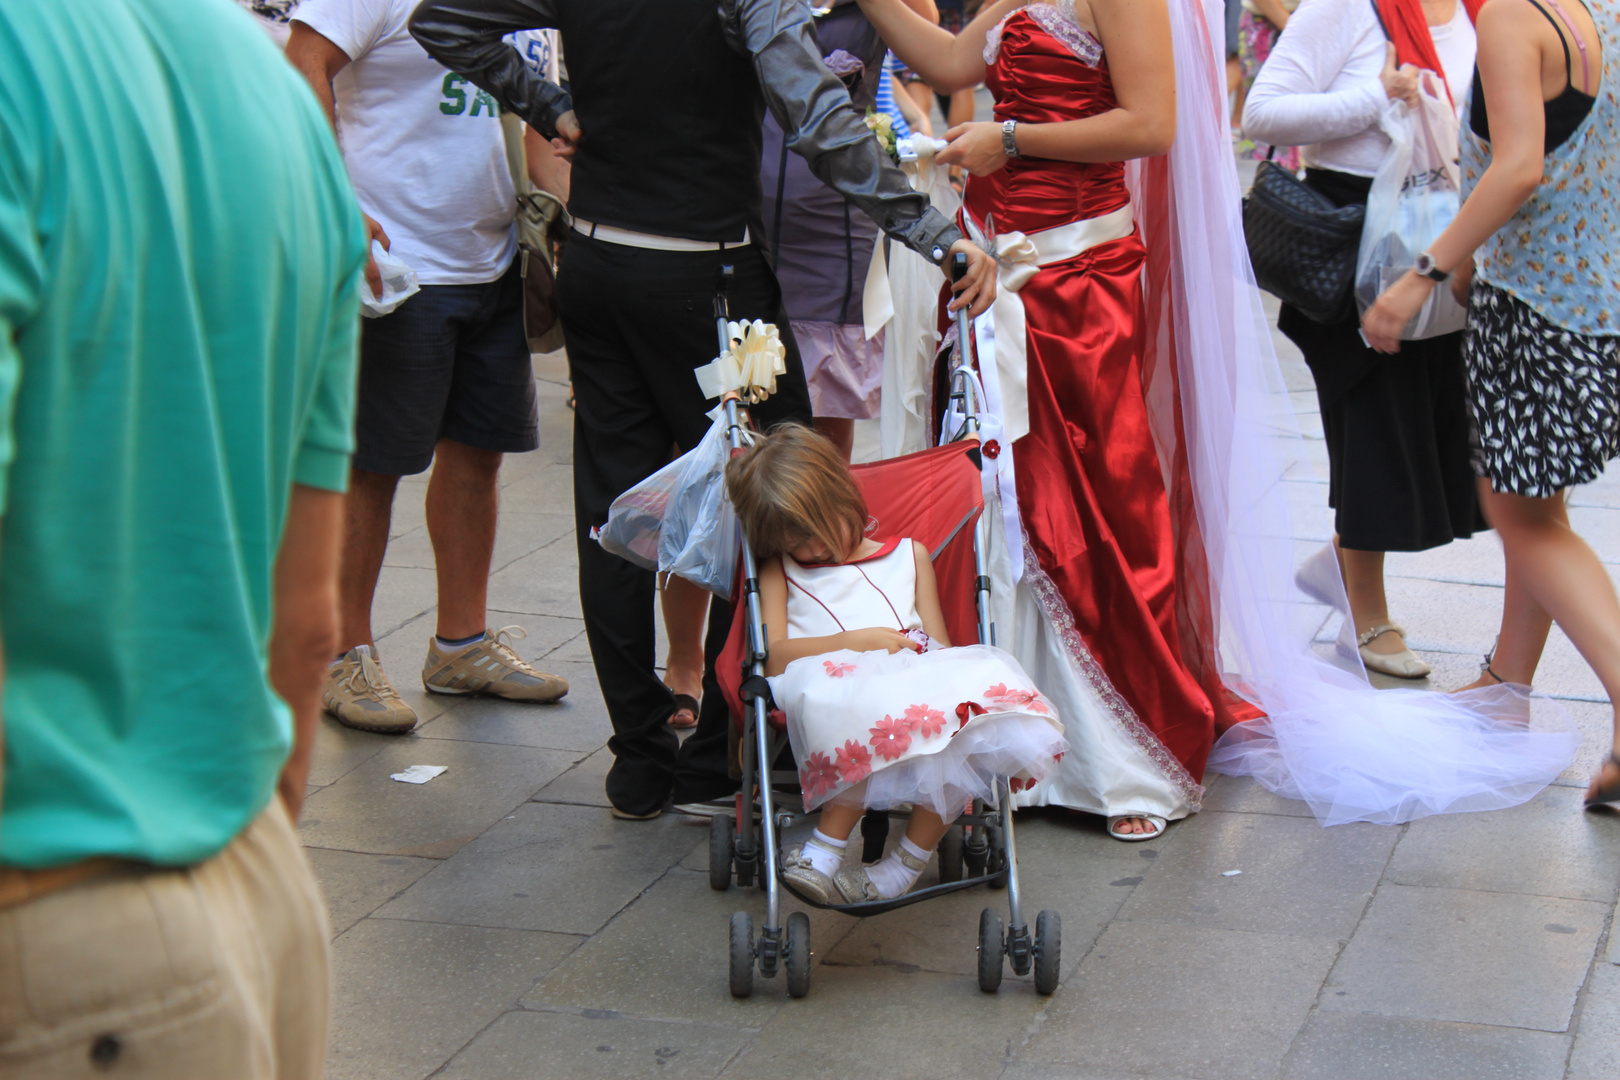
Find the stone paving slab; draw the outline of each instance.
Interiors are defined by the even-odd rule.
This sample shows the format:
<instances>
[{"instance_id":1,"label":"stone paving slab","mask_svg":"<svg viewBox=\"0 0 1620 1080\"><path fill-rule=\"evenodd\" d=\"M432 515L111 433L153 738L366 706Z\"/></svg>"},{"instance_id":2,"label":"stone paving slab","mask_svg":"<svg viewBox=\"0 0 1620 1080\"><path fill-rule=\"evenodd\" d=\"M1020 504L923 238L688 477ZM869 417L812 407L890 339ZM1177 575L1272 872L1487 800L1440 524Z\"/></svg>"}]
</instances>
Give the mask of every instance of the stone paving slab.
<instances>
[{"instance_id":1,"label":"stone paving slab","mask_svg":"<svg viewBox=\"0 0 1620 1080\"><path fill-rule=\"evenodd\" d=\"M380 911L380 917L593 935L696 845L706 842L707 832L672 814L651 822L620 822L594 807L527 802L441 864Z\"/></svg>"},{"instance_id":2,"label":"stone paving slab","mask_svg":"<svg viewBox=\"0 0 1620 1080\"><path fill-rule=\"evenodd\" d=\"M309 847L307 852L326 897L333 936L340 935L395 897L439 864L437 860L389 855L382 855Z\"/></svg>"},{"instance_id":3,"label":"stone paving slab","mask_svg":"<svg viewBox=\"0 0 1620 1080\"><path fill-rule=\"evenodd\" d=\"M1120 912L1120 920L1156 924L1173 923L1212 928L1346 940L1354 931L1400 836L1396 830L1363 824L1347 824L1324 830L1314 819L1277 815L1220 813L1207 810L1179 825L1177 841L1152 867Z\"/></svg>"},{"instance_id":4,"label":"stone paving slab","mask_svg":"<svg viewBox=\"0 0 1620 1080\"><path fill-rule=\"evenodd\" d=\"M1557 898L1385 884L1380 889L1364 921L1322 990L1320 1006L1323 1011L1485 1024L1557 1032L1567 1031L1578 993L1585 980L1610 910L1609 905Z\"/></svg>"},{"instance_id":5,"label":"stone paving slab","mask_svg":"<svg viewBox=\"0 0 1620 1080\"><path fill-rule=\"evenodd\" d=\"M587 665L557 662L549 658L533 661L540 670L568 680L571 692L555 703L512 702L492 697L466 698L430 722L418 726L417 735L424 740L450 740L521 746L566 751L575 761L602 747L612 730L596 686L594 670Z\"/></svg>"},{"instance_id":6,"label":"stone paving slab","mask_svg":"<svg viewBox=\"0 0 1620 1080\"><path fill-rule=\"evenodd\" d=\"M1029 986L985 996L972 978L921 971L908 973L892 968L821 968L816 972L815 1007L802 1008L810 1000L786 1002L754 1037L736 1061L720 1075L726 1080L781 1080L785 1077L995 1077L1043 1005Z\"/></svg>"},{"instance_id":7,"label":"stone paving slab","mask_svg":"<svg viewBox=\"0 0 1620 1080\"><path fill-rule=\"evenodd\" d=\"M764 898L757 890L733 888L720 894L709 888L706 875L674 868L522 998L525 1007L548 1009L607 1009L638 1017L759 1028L788 1000L782 975L768 981L757 979L751 999L735 1000L726 992L729 920L734 910L753 912L758 933ZM817 962L812 983L821 978L820 959L848 932L855 919L832 912L810 912L812 947ZM837 995L818 995L811 991L820 1007L834 1007Z\"/></svg>"},{"instance_id":8,"label":"stone paving slab","mask_svg":"<svg viewBox=\"0 0 1620 1080\"><path fill-rule=\"evenodd\" d=\"M1598 964L1583 997L1580 1020L1569 1064L1568 1080L1611 1080L1620 1075L1620 968L1610 964Z\"/></svg>"},{"instance_id":9,"label":"stone paving slab","mask_svg":"<svg viewBox=\"0 0 1620 1080\"><path fill-rule=\"evenodd\" d=\"M1294 1045L1283 1074L1284 1080L1551 1080L1563 1078L1571 1041L1568 1036L1521 1029L1372 1016L1317 1013L1310 1018Z\"/></svg>"},{"instance_id":10,"label":"stone paving slab","mask_svg":"<svg viewBox=\"0 0 1620 1080\"><path fill-rule=\"evenodd\" d=\"M1036 1033L1017 1054L1018 1061L1072 1065L1081 1070L1110 1070L1179 1080L1269 1080L1277 1075L1282 1061L1311 1007L1311 999L1340 951L1338 941L1170 924L1116 922L1103 934L1078 969L1060 989Z\"/></svg>"},{"instance_id":11,"label":"stone paving slab","mask_svg":"<svg viewBox=\"0 0 1620 1080\"><path fill-rule=\"evenodd\" d=\"M584 755L569 752L404 736L331 785L308 798L299 827L306 845L383 854L448 858ZM390 781L389 776L415 764L446 765L449 771L422 785Z\"/></svg>"},{"instance_id":12,"label":"stone paving slab","mask_svg":"<svg viewBox=\"0 0 1620 1080\"><path fill-rule=\"evenodd\" d=\"M616 1015L596 1016L522 1010L505 1014L469 1044L436 1076L436 1080L533 1080L538 1076L591 1080L706 1080L719 1075L745 1044L751 1032L715 1026L642 1020Z\"/></svg>"},{"instance_id":13,"label":"stone paving slab","mask_svg":"<svg viewBox=\"0 0 1620 1080\"><path fill-rule=\"evenodd\" d=\"M545 786L532 797L536 801L591 806L607 809L610 805L605 793L605 780L613 759L611 751L603 747ZM707 849L703 849L703 865L691 868L707 871Z\"/></svg>"},{"instance_id":14,"label":"stone paving slab","mask_svg":"<svg viewBox=\"0 0 1620 1080\"><path fill-rule=\"evenodd\" d=\"M1432 816L1410 824L1396 849L1385 879L1396 884L1507 893L1522 893L1612 903L1620 886L1620 830L1595 815L1581 813L1585 792L1567 787L1549 787L1525 805L1503 811Z\"/></svg>"},{"instance_id":15,"label":"stone paving slab","mask_svg":"<svg viewBox=\"0 0 1620 1080\"><path fill-rule=\"evenodd\" d=\"M541 932L367 919L333 942L334 988L328 1080L417 1080L434 1072L484 1028L513 1007L522 991L579 945L580 938Z\"/></svg>"}]
</instances>

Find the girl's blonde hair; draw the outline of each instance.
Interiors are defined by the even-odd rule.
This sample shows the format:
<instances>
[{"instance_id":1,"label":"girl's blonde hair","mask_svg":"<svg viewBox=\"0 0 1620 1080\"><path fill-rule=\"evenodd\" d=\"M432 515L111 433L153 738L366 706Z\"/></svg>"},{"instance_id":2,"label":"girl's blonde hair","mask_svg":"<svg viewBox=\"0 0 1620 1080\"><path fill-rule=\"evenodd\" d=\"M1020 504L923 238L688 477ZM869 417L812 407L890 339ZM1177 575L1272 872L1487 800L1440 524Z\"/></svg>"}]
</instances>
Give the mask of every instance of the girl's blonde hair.
<instances>
[{"instance_id":1,"label":"girl's blonde hair","mask_svg":"<svg viewBox=\"0 0 1620 1080\"><path fill-rule=\"evenodd\" d=\"M728 462L725 475L728 494L756 557L762 561L818 540L840 561L851 553L864 535L868 518L866 504L842 455L827 438L800 424L782 424L758 440L752 449Z\"/></svg>"}]
</instances>

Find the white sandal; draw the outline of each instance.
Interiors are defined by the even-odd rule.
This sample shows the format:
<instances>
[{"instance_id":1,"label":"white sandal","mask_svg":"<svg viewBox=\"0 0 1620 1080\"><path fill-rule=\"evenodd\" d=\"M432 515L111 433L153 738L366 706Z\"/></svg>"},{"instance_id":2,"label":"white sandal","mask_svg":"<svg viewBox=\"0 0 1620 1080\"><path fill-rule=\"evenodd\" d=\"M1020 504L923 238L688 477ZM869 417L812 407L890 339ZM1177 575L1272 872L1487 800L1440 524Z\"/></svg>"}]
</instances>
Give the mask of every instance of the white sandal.
<instances>
[{"instance_id":1,"label":"white sandal","mask_svg":"<svg viewBox=\"0 0 1620 1080\"><path fill-rule=\"evenodd\" d=\"M1393 632L1404 637L1405 630L1397 624L1383 622L1358 635L1357 641L1359 654L1367 668L1400 678L1413 679L1426 678L1433 669L1408 648L1396 653L1388 654L1371 651L1368 647L1373 640L1387 632Z\"/></svg>"},{"instance_id":2,"label":"white sandal","mask_svg":"<svg viewBox=\"0 0 1620 1080\"><path fill-rule=\"evenodd\" d=\"M1166 819L1155 815L1139 813L1108 816L1107 821L1108 834L1114 839L1126 843L1142 842L1159 838L1164 834L1168 823ZM1119 823L1134 819L1143 819L1153 825L1155 831L1144 833L1121 833L1116 831L1116 827Z\"/></svg>"}]
</instances>

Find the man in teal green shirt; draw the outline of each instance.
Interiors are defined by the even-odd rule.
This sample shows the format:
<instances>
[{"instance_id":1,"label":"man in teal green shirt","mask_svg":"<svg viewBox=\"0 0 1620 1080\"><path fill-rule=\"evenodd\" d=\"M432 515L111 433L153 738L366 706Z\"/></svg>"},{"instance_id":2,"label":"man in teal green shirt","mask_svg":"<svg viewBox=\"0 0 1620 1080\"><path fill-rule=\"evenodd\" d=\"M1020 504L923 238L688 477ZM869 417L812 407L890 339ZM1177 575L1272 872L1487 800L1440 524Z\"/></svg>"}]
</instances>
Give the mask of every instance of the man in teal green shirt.
<instances>
[{"instance_id":1,"label":"man in teal green shirt","mask_svg":"<svg viewBox=\"0 0 1620 1080\"><path fill-rule=\"evenodd\" d=\"M291 826L302 797L322 677L334 649L335 558L352 435L358 292L364 257L363 227L329 128L309 89L237 6L219 0L0 0L0 634L4 664L0 701L0 1043L13 1076L54 1076L135 1053L160 1075L245 1078L318 1076L324 1051L326 986L324 910ZM41 982L67 984L41 1009Z\"/></svg>"}]
</instances>

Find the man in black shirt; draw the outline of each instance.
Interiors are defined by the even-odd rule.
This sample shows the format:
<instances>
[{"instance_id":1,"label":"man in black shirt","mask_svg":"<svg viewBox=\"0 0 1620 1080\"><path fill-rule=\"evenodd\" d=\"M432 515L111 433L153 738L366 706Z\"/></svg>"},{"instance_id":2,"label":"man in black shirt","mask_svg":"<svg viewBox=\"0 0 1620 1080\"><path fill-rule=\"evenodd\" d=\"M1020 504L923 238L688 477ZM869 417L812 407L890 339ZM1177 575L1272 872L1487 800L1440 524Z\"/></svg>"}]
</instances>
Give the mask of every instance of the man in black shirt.
<instances>
[{"instance_id":1,"label":"man in black shirt","mask_svg":"<svg viewBox=\"0 0 1620 1080\"><path fill-rule=\"evenodd\" d=\"M727 714L712 668L731 621L729 605L716 601L710 620L702 715L696 732L681 748L667 725L675 700L654 671L653 575L603 551L590 534L605 522L611 500L667 462L671 445L690 450L708 429L707 403L692 373L718 351L710 302L721 264L736 268L729 294L733 318L769 320L783 329L788 369L772 398L752 411L758 425L811 420L808 393L776 282L763 255L759 174L763 112L768 107L815 173L895 238L940 265L952 251L966 251L970 266L953 303L982 312L993 298L995 263L913 189L853 109L843 84L824 66L805 3L789 0L424 0L411 19L411 32L434 59L474 82L572 155L572 235L557 294L576 397L574 480L582 607L596 671L614 728L607 792L616 817L652 818L672 796L677 804L710 800L737 790L727 771ZM501 37L517 29L559 28L567 53L572 95L534 75Z\"/></svg>"}]
</instances>

